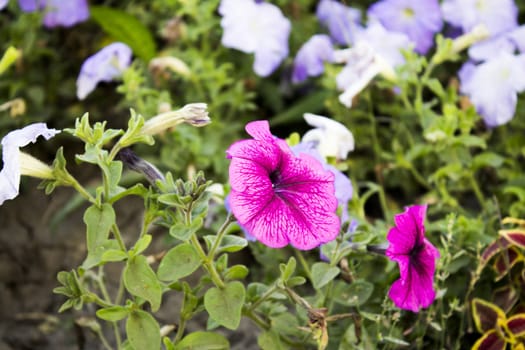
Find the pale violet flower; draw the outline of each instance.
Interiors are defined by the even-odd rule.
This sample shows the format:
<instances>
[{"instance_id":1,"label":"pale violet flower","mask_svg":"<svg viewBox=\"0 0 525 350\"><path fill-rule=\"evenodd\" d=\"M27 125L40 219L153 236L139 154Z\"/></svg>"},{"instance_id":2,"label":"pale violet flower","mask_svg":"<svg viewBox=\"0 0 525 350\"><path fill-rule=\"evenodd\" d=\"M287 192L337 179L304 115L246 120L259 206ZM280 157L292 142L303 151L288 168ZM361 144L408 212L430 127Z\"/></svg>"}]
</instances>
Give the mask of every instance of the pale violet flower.
<instances>
[{"instance_id":1,"label":"pale violet flower","mask_svg":"<svg viewBox=\"0 0 525 350\"><path fill-rule=\"evenodd\" d=\"M222 0L219 8L219 12L222 16L221 25L223 29L222 44L226 47L236 49L246 53L255 53L255 59L253 67L256 74L263 77L270 75L281 63L288 55L288 38L290 33L291 27L290 21L284 16L279 8L273 4L251 0Z\"/></svg>"},{"instance_id":2,"label":"pale violet flower","mask_svg":"<svg viewBox=\"0 0 525 350\"><path fill-rule=\"evenodd\" d=\"M503 52L506 52L512 55L517 49L520 53L525 51L525 26L521 26L509 31L493 36L487 40L484 40L470 47L468 52L470 58L476 61L482 61L487 60Z\"/></svg>"},{"instance_id":3,"label":"pale violet flower","mask_svg":"<svg viewBox=\"0 0 525 350\"><path fill-rule=\"evenodd\" d=\"M19 5L23 12L27 12L44 11L44 17L43 22L46 27L50 28L59 26L70 27L76 24L84 21L89 18L89 9L87 0L19 0Z\"/></svg>"},{"instance_id":4,"label":"pale violet flower","mask_svg":"<svg viewBox=\"0 0 525 350\"><path fill-rule=\"evenodd\" d=\"M314 127L303 135L302 142L312 142L316 144L317 151L324 157L334 157L338 159L347 159L348 153L354 150L354 138L352 133L342 124L332 119L322 116L309 113L305 113L304 118L308 124Z\"/></svg>"},{"instance_id":5,"label":"pale violet flower","mask_svg":"<svg viewBox=\"0 0 525 350\"><path fill-rule=\"evenodd\" d=\"M100 82L109 82L121 76L123 72L131 63L132 51L130 47L123 43L117 42L109 45L87 59L82 65L80 73L76 83L77 87L77 97L82 100L95 89L96 85Z\"/></svg>"},{"instance_id":6,"label":"pale violet flower","mask_svg":"<svg viewBox=\"0 0 525 350\"><path fill-rule=\"evenodd\" d=\"M346 6L340 2L335 0L321 0L317 7L316 14L319 20L324 26L328 28L330 35L337 44L346 45L353 43L356 32L360 27L361 12L359 10L352 8Z\"/></svg>"},{"instance_id":7,"label":"pale violet flower","mask_svg":"<svg viewBox=\"0 0 525 350\"><path fill-rule=\"evenodd\" d=\"M480 64L476 65L470 61L464 64L459 73L461 85L460 91L468 96L478 112L482 117L488 127L495 127L509 122L513 117L515 112L517 101L517 94L525 90L525 54L515 55L505 52L501 52L500 54Z\"/></svg>"},{"instance_id":8,"label":"pale violet flower","mask_svg":"<svg viewBox=\"0 0 525 350\"><path fill-rule=\"evenodd\" d=\"M361 91L365 88L376 75L380 74L391 80L395 80L395 67L405 62L401 49L410 49L413 44L405 34L396 32L388 32L379 22L372 22L367 28L358 34L355 45L352 48L334 52L336 62L346 63L346 65L336 78L337 88L344 91L339 97L339 101L347 107L351 107L353 98Z\"/></svg>"},{"instance_id":9,"label":"pale violet flower","mask_svg":"<svg viewBox=\"0 0 525 350\"><path fill-rule=\"evenodd\" d=\"M61 131L53 129L48 129L45 123L35 123L11 132L4 136L1 142L2 146L2 150L3 168L0 172L0 206L6 200L13 199L18 195L21 175L27 175L42 178L52 178L52 169L37 159L20 151L19 148L23 147L30 143L34 143L40 135L47 139L49 139Z\"/></svg>"},{"instance_id":10,"label":"pale violet flower","mask_svg":"<svg viewBox=\"0 0 525 350\"><path fill-rule=\"evenodd\" d=\"M441 5L444 20L455 26L461 28L465 33L471 30L477 25L484 24L492 36L515 28L518 24L517 20L518 10L513 0L444 0Z\"/></svg>"},{"instance_id":11,"label":"pale violet flower","mask_svg":"<svg viewBox=\"0 0 525 350\"><path fill-rule=\"evenodd\" d=\"M372 5L368 11L368 16L378 19L385 28L389 30L404 33L415 43L415 51L424 55L433 45L434 41L434 34L440 31L443 25L442 17L438 0L382 0Z\"/></svg>"},{"instance_id":12,"label":"pale violet flower","mask_svg":"<svg viewBox=\"0 0 525 350\"><path fill-rule=\"evenodd\" d=\"M0 0L0 10L4 9L7 6L8 0Z\"/></svg>"},{"instance_id":13,"label":"pale violet flower","mask_svg":"<svg viewBox=\"0 0 525 350\"><path fill-rule=\"evenodd\" d=\"M292 76L292 83L298 83L306 80L308 76L317 76L324 72L324 62L333 62L334 56L333 51L333 46L330 39L327 35L319 34L311 37L299 50L295 58Z\"/></svg>"}]
</instances>

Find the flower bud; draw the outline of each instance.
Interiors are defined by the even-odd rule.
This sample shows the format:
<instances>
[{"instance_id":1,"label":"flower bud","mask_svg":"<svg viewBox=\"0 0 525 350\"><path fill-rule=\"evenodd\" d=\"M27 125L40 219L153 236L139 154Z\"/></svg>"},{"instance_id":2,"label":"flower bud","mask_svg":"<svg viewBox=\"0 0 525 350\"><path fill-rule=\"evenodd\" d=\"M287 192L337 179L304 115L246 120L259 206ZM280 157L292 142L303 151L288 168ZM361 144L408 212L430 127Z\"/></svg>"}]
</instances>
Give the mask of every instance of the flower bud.
<instances>
[{"instance_id":1,"label":"flower bud","mask_svg":"<svg viewBox=\"0 0 525 350\"><path fill-rule=\"evenodd\" d=\"M208 115L207 107L207 103L191 103L178 110L162 113L146 121L142 129L142 133L146 135L153 135L158 134L179 124L184 122L197 127L201 127L209 124L211 120Z\"/></svg>"}]
</instances>

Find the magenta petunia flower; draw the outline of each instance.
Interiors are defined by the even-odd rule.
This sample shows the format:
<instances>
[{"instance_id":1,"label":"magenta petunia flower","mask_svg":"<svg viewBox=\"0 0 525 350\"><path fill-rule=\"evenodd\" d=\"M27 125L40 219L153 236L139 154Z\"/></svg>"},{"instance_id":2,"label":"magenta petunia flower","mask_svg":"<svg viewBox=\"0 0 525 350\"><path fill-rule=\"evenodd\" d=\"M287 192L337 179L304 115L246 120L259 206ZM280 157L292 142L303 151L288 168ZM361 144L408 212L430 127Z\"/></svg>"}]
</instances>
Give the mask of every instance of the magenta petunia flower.
<instances>
[{"instance_id":1,"label":"magenta petunia flower","mask_svg":"<svg viewBox=\"0 0 525 350\"><path fill-rule=\"evenodd\" d=\"M76 24L84 21L89 18L89 9L87 0L19 0L19 5L24 12L44 11L44 17L43 22L46 27L51 28L59 26L70 27Z\"/></svg>"},{"instance_id":2,"label":"magenta petunia flower","mask_svg":"<svg viewBox=\"0 0 525 350\"><path fill-rule=\"evenodd\" d=\"M415 51L424 55L433 45L434 41L434 34L440 31L443 25L442 17L438 0L382 0L371 6L368 11L368 16L377 18L383 25L388 30L400 32L405 34L416 44Z\"/></svg>"},{"instance_id":3,"label":"magenta petunia flower","mask_svg":"<svg viewBox=\"0 0 525 350\"><path fill-rule=\"evenodd\" d=\"M277 138L270 133L268 121L255 121L246 125L246 130L254 139L236 141L227 151L227 157L231 159L229 171L231 189L229 201L233 213L240 225L258 240L269 247L280 248L290 244L299 249L308 250L335 239L339 232L340 222L336 212L338 202L335 196L334 176L330 171L324 170L322 164L312 157L305 154L295 156L284 140Z\"/></svg>"},{"instance_id":4,"label":"magenta petunia flower","mask_svg":"<svg viewBox=\"0 0 525 350\"><path fill-rule=\"evenodd\" d=\"M400 278L394 282L388 294L397 307L415 312L427 307L435 300L435 292L433 286L433 280L435 269L435 261L439 256L439 252L425 237L424 221L427 207L426 205L414 205L406 208L405 212L394 217L396 226L390 229L386 239L390 242L385 255L398 263L400 271Z\"/></svg>"}]
</instances>

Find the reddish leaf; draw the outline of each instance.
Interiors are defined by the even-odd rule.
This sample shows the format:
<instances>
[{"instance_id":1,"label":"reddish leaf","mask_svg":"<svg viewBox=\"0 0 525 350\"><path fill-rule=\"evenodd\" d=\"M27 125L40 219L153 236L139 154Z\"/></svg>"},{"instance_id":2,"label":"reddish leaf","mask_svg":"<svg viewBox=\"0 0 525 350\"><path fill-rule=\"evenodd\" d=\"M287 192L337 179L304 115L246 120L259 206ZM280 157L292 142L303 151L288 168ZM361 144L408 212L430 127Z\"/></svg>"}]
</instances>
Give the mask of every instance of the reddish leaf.
<instances>
[{"instance_id":1,"label":"reddish leaf","mask_svg":"<svg viewBox=\"0 0 525 350\"><path fill-rule=\"evenodd\" d=\"M472 350L505 350L506 344L505 340L499 337L499 336L495 330L491 330L483 335L477 342L473 345Z\"/></svg>"},{"instance_id":2,"label":"reddish leaf","mask_svg":"<svg viewBox=\"0 0 525 350\"><path fill-rule=\"evenodd\" d=\"M507 319L504 312L497 306L487 301L478 298L474 298L472 302L472 311L474 320L477 328L480 333L485 333L486 331L494 329L496 326L498 319L503 320Z\"/></svg>"},{"instance_id":3,"label":"reddish leaf","mask_svg":"<svg viewBox=\"0 0 525 350\"><path fill-rule=\"evenodd\" d=\"M505 313L509 312L519 299L519 294L516 289L510 286L505 286L495 291L493 299L495 304L499 306Z\"/></svg>"},{"instance_id":4,"label":"reddish leaf","mask_svg":"<svg viewBox=\"0 0 525 350\"><path fill-rule=\"evenodd\" d=\"M510 270L514 265L523 260L523 255L515 247L511 247L505 251L501 252L496 258L494 264L494 268L497 274L496 281L497 281L504 277Z\"/></svg>"},{"instance_id":5,"label":"reddish leaf","mask_svg":"<svg viewBox=\"0 0 525 350\"><path fill-rule=\"evenodd\" d=\"M482 264L486 264L489 260L499 252L505 249L511 245L511 243L504 237L500 237L497 239L492 243L488 246L486 247L481 256L481 262Z\"/></svg>"},{"instance_id":6,"label":"reddish leaf","mask_svg":"<svg viewBox=\"0 0 525 350\"><path fill-rule=\"evenodd\" d=\"M515 230L510 229L512 230L501 230L500 229L499 234L504 237L513 244L514 244L524 249L525 249L525 231Z\"/></svg>"},{"instance_id":7,"label":"reddish leaf","mask_svg":"<svg viewBox=\"0 0 525 350\"><path fill-rule=\"evenodd\" d=\"M512 332L514 336L519 337L524 336L525 334L525 315L523 312L522 314L518 314L513 316L509 318L507 322L507 326L510 332Z\"/></svg>"}]
</instances>

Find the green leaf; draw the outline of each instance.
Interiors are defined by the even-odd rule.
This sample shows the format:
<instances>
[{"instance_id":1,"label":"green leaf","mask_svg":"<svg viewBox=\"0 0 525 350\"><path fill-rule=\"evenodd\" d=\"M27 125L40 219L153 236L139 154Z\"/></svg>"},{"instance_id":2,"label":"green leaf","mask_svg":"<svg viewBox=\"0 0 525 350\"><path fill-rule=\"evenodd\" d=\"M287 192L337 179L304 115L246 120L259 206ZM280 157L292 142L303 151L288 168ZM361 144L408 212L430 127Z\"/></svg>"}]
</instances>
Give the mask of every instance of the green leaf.
<instances>
[{"instance_id":1,"label":"green leaf","mask_svg":"<svg viewBox=\"0 0 525 350\"><path fill-rule=\"evenodd\" d=\"M369 299L372 294L374 288L373 284L367 281L363 280L357 280L350 284L342 283L337 283L334 289L334 300L338 303L342 305L349 306L358 306L362 305Z\"/></svg>"},{"instance_id":2,"label":"green leaf","mask_svg":"<svg viewBox=\"0 0 525 350\"><path fill-rule=\"evenodd\" d=\"M204 297L204 305L211 318L228 329L234 330L240 325L242 307L244 303L245 295L245 290L244 286L241 282L235 281L227 284L223 290L216 287L210 288L206 293Z\"/></svg>"},{"instance_id":3,"label":"green leaf","mask_svg":"<svg viewBox=\"0 0 525 350\"><path fill-rule=\"evenodd\" d=\"M203 224L203 218L195 218L189 226L183 223L176 223L170 227L169 234L175 238L185 241L189 240L191 236L201 228Z\"/></svg>"},{"instance_id":4,"label":"green leaf","mask_svg":"<svg viewBox=\"0 0 525 350\"><path fill-rule=\"evenodd\" d=\"M312 283L314 288L318 289L324 286L335 278L339 274L340 270L338 267L332 266L326 263L322 262L317 263L313 264L311 272L312 276Z\"/></svg>"},{"instance_id":5,"label":"green leaf","mask_svg":"<svg viewBox=\"0 0 525 350\"><path fill-rule=\"evenodd\" d=\"M472 161L472 166L473 170L476 170L485 167L491 167L496 168L500 167L503 163L504 162L504 158L497 154L492 152L484 152L480 154L475 156Z\"/></svg>"},{"instance_id":6,"label":"green leaf","mask_svg":"<svg viewBox=\"0 0 525 350\"><path fill-rule=\"evenodd\" d=\"M110 230L116 219L115 213L111 205L105 203L100 208L95 205L90 206L86 211L83 218L87 228L87 249L89 253L95 252L100 246L108 240Z\"/></svg>"},{"instance_id":7,"label":"green leaf","mask_svg":"<svg viewBox=\"0 0 525 350\"><path fill-rule=\"evenodd\" d=\"M283 350L287 349L287 347L283 345L279 336L274 330L270 330L272 331L266 331L260 334L257 340L257 343L262 350Z\"/></svg>"},{"instance_id":8,"label":"green leaf","mask_svg":"<svg viewBox=\"0 0 525 350\"><path fill-rule=\"evenodd\" d=\"M236 252L242 249L247 246L248 242L245 238L233 235L225 235L222 240L215 254L219 254L223 252ZM208 249L212 247L216 240L217 236L215 235L208 235L204 237L207 244Z\"/></svg>"},{"instance_id":9,"label":"green leaf","mask_svg":"<svg viewBox=\"0 0 525 350\"><path fill-rule=\"evenodd\" d=\"M175 350L222 350L229 349L230 345L227 339L222 335L217 333L209 332L198 331L190 334L185 337L175 346Z\"/></svg>"},{"instance_id":10,"label":"green leaf","mask_svg":"<svg viewBox=\"0 0 525 350\"><path fill-rule=\"evenodd\" d=\"M126 323L126 332L130 345L136 350L159 350L161 343L160 328L156 320L147 312L140 310L134 310L129 316Z\"/></svg>"},{"instance_id":11,"label":"green leaf","mask_svg":"<svg viewBox=\"0 0 525 350\"><path fill-rule=\"evenodd\" d=\"M21 54L21 50L19 50L14 47L10 46L4 53L0 61L0 74L2 74L19 58Z\"/></svg>"},{"instance_id":12,"label":"green leaf","mask_svg":"<svg viewBox=\"0 0 525 350\"><path fill-rule=\"evenodd\" d=\"M148 234L146 234L140 238L136 243L133 249L133 253L136 255L140 254L141 253L145 250L146 250L152 240L152 236Z\"/></svg>"},{"instance_id":13,"label":"green leaf","mask_svg":"<svg viewBox=\"0 0 525 350\"><path fill-rule=\"evenodd\" d=\"M110 249L105 251L102 255L101 260L103 262L113 262L122 261L128 258L128 254L119 249Z\"/></svg>"},{"instance_id":14,"label":"green leaf","mask_svg":"<svg viewBox=\"0 0 525 350\"><path fill-rule=\"evenodd\" d=\"M283 281L287 281L294 273L296 268L296 261L294 257L290 257L286 265L285 265L281 263L279 266L281 273L281 277Z\"/></svg>"},{"instance_id":15,"label":"green leaf","mask_svg":"<svg viewBox=\"0 0 525 350\"><path fill-rule=\"evenodd\" d=\"M243 279L248 275L249 271L247 267L243 265L235 265L229 268L228 268L224 274L225 281L226 280L228 280Z\"/></svg>"},{"instance_id":16,"label":"green leaf","mask_svg":"<svg viewBox=\"0 0 525 350\"><path fill-rule=\"evenodd\" d=\"M151 33L138 19L126 12L103 6L90 6L90 13L92 18L102 27L104 31L110 35L116 40L124 43L130 46L135 54L146 62L147 62L155 56L156 52L155 42Z\"/></svg>"},{"instance_id":17,"label":"green leaf","mask_svg":"<svg viewBox=\"0 0 525 350\"><path fill-rule=\"evenodd\" d=\"M113 322L121 320L128 316L129 312L130 311L126 308L121 306L115 306L113 307L105 308L97 310L96 313L97 317L104 320Z\"/></svg>"},{"instance_id":18,"label":"green leaf","mask_svg":"<svg viewBox=\"0 0 525 350\"><path fill-rule=\"evenodd\" d=\"M91 269L91 268L112 260L104 260L104 255L109 251L115 251L120 249L118 242L114 239L110 239L105 242L97 247L94 251L88 253L88 255L85 260L82 264L82 268L86 270ZM116 257L110 253L109 253L110 259Z\"/></svg>"},{"instance_id":19,"label":"green leaf","mask_svg":"<svg viewBox=\"0 0 525 350\"><path fill-rule=\"evenodd\" d=\"M159 265L157 273L159 279L163 281L175 281L192 273L200 266L201 261L199 256L192 245L188 243L183 243L171 249L170 249L164 257Z\"/></svg>"},{"instance_id":20,"label":"green leaf","mask_svg":"<svg viewBox=\"0 0 525 350\"><path fill-rule=\"evenodd\" d=\"M147 262L146 257L140 255L126 261L128 262L124 270L124 283L126 288L131 294L142 298L150 302L152 311L157 311L160 306L162 294L162 288L155 274Z\"/></svg>"}]
</instances>

